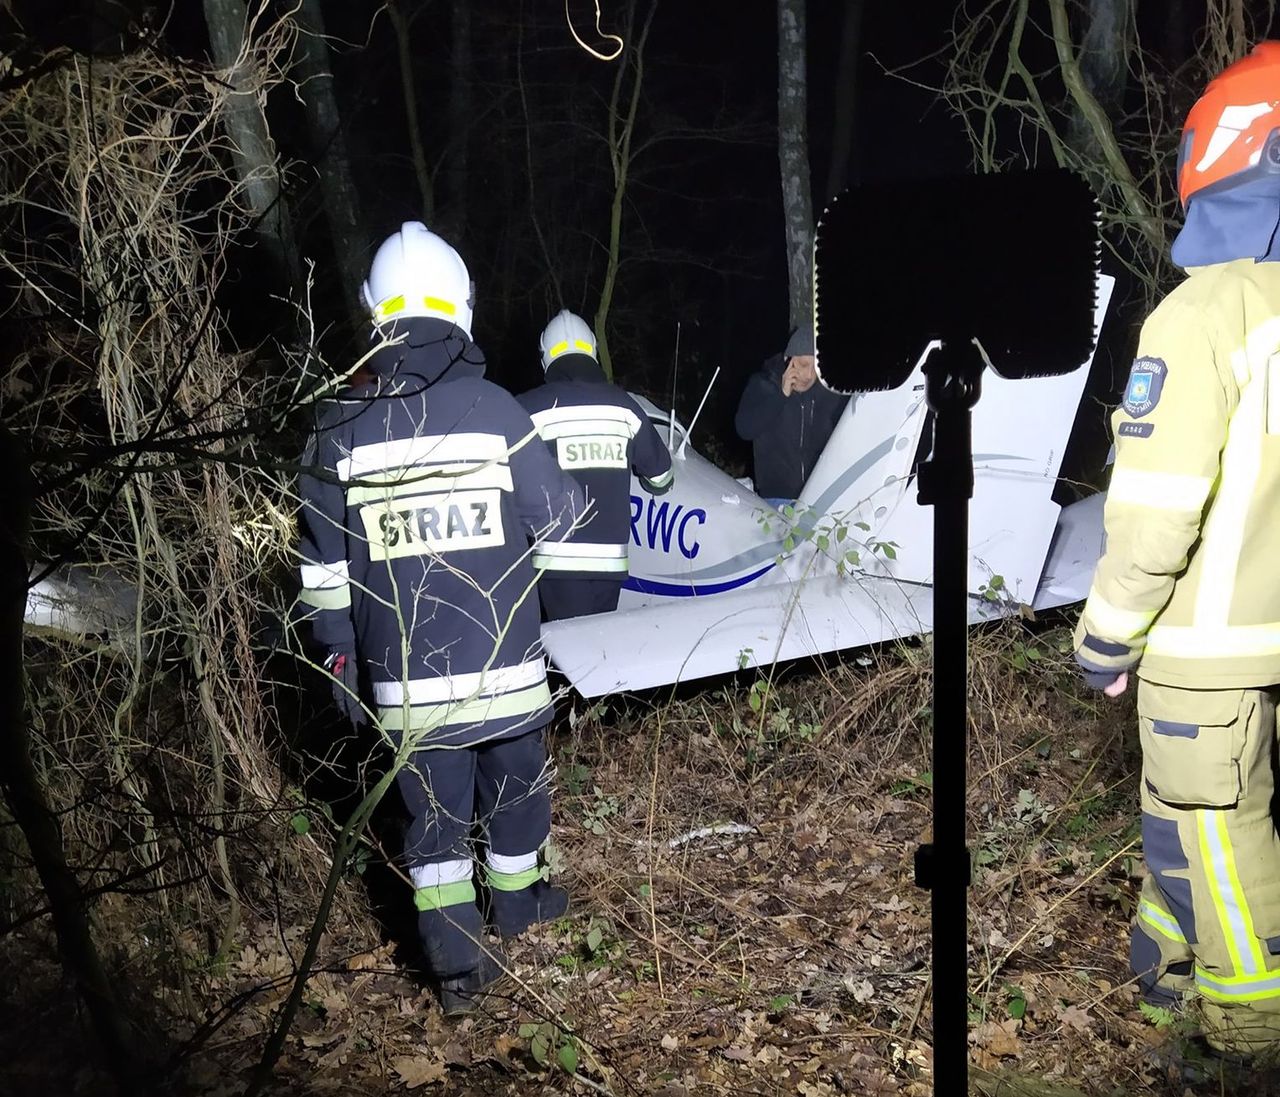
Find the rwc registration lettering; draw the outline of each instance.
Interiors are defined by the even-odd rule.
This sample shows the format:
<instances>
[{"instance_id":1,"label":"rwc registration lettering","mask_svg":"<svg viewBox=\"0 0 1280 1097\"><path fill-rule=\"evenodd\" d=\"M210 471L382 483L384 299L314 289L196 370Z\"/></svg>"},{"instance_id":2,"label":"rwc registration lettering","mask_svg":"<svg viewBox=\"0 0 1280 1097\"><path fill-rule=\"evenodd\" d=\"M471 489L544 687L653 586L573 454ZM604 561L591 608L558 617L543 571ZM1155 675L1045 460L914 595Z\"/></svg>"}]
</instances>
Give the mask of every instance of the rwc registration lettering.
<instances>
[{"instance_id":1,"label":"rwc registration lettering","mask_svg":"<svg viewBox=\"0 0 1280 1097\"><path fill-rule=\"evenodd\" d=\"M585 437L563 437L557 440L557 456L559 465L564 469L579 468L628 468L627 451L627 439L607 436Z\"/></svg>"},{"instance_id":2,"label":"rwc registration lettering","mask_svg":"<svg viewBox=\"0 0 1280 1097\"><path fill-rule=\"evenodd\" d=\"M365 504L359 510L366 533L371 560L384 560L416 555L433 555L462 550L491 547L505 543L501 511L501 492L495 488L395 498Z\"/></svg>"}]
</instances>

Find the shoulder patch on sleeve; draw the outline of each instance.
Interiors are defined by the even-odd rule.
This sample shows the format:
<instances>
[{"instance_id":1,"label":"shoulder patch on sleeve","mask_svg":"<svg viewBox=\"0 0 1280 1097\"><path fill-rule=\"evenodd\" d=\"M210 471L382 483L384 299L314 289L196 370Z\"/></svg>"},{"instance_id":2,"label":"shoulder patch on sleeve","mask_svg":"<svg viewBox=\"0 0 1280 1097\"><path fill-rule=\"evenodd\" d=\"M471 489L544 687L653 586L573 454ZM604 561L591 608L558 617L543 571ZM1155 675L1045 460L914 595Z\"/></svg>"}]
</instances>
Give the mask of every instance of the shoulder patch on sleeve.
<instances>
[{"instance_id":1,"label":"shoulder patch on sleeve","mask_svg":"<svg viewBox=\"0 0 1280 1097\"><path fill-rule=\"evenodd\" d=\"M1158 405L1168 368L1162 359L1151 357L1139 357L1132 365L1122 404L1123 410L1132 418L1139 419L1150 413Z\"/></svg>"}]
</instances>

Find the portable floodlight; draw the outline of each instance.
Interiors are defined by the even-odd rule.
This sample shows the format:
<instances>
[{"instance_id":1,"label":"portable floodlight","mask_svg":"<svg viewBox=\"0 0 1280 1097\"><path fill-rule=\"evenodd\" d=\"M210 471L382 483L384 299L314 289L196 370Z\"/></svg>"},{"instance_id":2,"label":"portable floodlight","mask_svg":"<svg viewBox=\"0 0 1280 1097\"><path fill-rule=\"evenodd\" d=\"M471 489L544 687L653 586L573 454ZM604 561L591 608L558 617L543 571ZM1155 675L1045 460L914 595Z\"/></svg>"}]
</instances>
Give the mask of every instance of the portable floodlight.
<instances>
[{"instance_id":1,"label":"portable floodlight","mask_svg":"<svg viewBox=\"0 0 1280 1097\"><path fill-rule=\"evenodd\" d=\"M893 389L906 381L923 351L934 346L923 364L927 404L935 416L932 451L918 469L918 501L933 508L933 841L916 850L916 883L931 891L935 1093L967 1094L967 890L972 876L966 839L968 511L974 480L970 418L988 365L1007 380L1060 375L1080 367L1093 353L1095 288L1099 256L1096 200L1083 178L1064 170L1039 170L857 188L842 193L822 215L814 245L814 324L820 382L845 393Z\"/></svg>"}]
</instances>

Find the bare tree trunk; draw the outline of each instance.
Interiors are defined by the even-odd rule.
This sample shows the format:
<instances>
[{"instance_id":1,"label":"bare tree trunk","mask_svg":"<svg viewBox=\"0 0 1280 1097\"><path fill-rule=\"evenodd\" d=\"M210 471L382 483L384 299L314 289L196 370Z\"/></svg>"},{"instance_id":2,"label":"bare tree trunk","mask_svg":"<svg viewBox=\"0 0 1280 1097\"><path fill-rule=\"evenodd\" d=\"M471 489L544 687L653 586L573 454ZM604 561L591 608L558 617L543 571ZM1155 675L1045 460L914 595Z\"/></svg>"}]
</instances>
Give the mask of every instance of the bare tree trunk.
<instances>
[{"instance_id":1,"label":"bare tree trunk","mask_svg":"<svg viewBox=\"0 0 1280 1097\"><path fill-rule=\"evenodd\" d=\"M1161 52L1170 70L1176 71L1187 59L1191 34L1187 0L1166 0L1167 12L1163 20L1163 47Z\"/></svg>"},{"instance_id":2,"label":"bare tree trunk","mask_svg":"<svg viewBox=\"0 0 1280 1097\"><path fill-rule=\"evenodd\" d=\"M1129 168L1116 135L1116 128L1085 83L1079 60L1072 43L1065 0L1048 0L1054 39L1060 70L1075 112L1088 124L1097 143L1098 154L1111 179L1124 197L1126 209L1151 245L1162 251L1165 246L1163 227Z\"/></svg>"},{"instance_id":3,"label":"bare tree trunk","mask_svg":"<svg viewBox=\"0 0 1280 1097\"><path fill-rule=\"evenodd\" d=\"M849 164L851 157L856 125L857 88L863 15L865 10L865 0L846 0L835 90L835 114L831 161L829 167L825 196L828 202L849 184Z\"/></svg>"},{"instance_id":4,"label":"bare tree trunk","mask_svg":"<svg viewBox=\"0 0 1280 1097\"><path fill-rule=\"evenodd\" d=\"M355 318L364 319L359 292L365 274L365 243L346 141L336 98L323 16L319 0L299 0L297 16L301 31L295 63L299 76L311 146L323 193L326 215L346 297Z\"/></svg>"},{"instance_id":5,"label":"bare tree trunk","mask_svg":"<svg viewBox=\"0 0 1280 1097\"><path fill-rule=\"evenodd\" d=\"M519 89L524 128L528 198L530 217L547 269L554 293L554 306L561 309L565 304L562 285L557 265L551 253L549 243L539 220L535 181L536 177L533 153L533 126L529 109L526 85L523 73L523 42L524 12L522 3L516 25L517 37L515 56L517 85Z\"/></svg>"},{"instance_id":6,"label":"bare tree trunk","mask_svg":"<svg viewBox=\"0 0 1280 1097\"><path fill-rule=\"evenodd\" d=\"M653 0L638 38L632 40L635 6L631 7L625 39L631 46L622 55L609 106L608 141L614 180L614 192L611 208L605 276L594 322L599 360L607 378L613 379L613 368L607 337L607 323L620 260L622 214L625 201L633 133L643 79L644 49L657 5ZM634 69L629 100L625 117L619 112L623 89L629 68Z\"/></svg>"},{"instance_id":7,"label":"bare tree trunk","mask_svg":"<svg viewBox=\"0 0 1280 1097\"><path fill-rule=\"evenodd\" d=\"M1134 0L1086 0L1086 17L1087 23L1077 56L1081 77L1085 86L1113 125L1119 121L1129 76L1130 55L1135 46L1134 25ZM1099 161L1103 154L1093 126L1078 105L1073 110L1068 133L1068 143L1077 153L1091 161Z\"/></svg>"},{"instance_id":8,"label":"bare tree trunk","mask_svg":"<svg viewBox=\"0 0 1280 1097\"><path fill-rule=\"evenodd\" d=\"M402 9L402 0L390 0L388 10L397 40L400 76L407 121L408 138L420 195L421 218L425 224L432 225L435 213L435 200L433 180L427 161L418 112L409 22Z\"/></svg>"},{"instance_id":9,"label":"bare tree trunk","mask_svg":"<svg viewBox=\"0 0 1280 1097\"><path fill-rule=\"evenodd\" d=\"M253 75L246 62L245 51L248 35L248 14L244 0L202 0L214 62L226 83L235 89L226 114L226 128L231 141L236 176L274 276L287 287L300 285L300 266L283 193L275 147L271 139Z\"/></svg>"},{"instance_id":10,"label":"bare tree trunk","mask_svg":"<svg viewBox=\"0 0 1280 1097\"><path fill-rule=\"evenodd\" d=\"M142 1078L138 1044L93 942L87 905L78 879L66 862L58 819L49 804L33 762L31 743L26 721L23 661L23 628L27 585L26 544L31 494L29 467L21 445L8 430L0 430L0 460L5 468L9 502L0 511L0 669L0 777L9 811L23 834L46 895L64 971L83 998L106 1061L124 1093L136 1092Z\"/></svg>"},{"instance_id":11,"label":"bare tree trunk","mask_svg":"<svg viewBox=\"0 0 1280 1097\"><path fill-rule=\"evenodd\" d=\"M473 69L471 51L471 0L454 0L452 11L452 33L451 74L449 98L449 149L446 164L446 188L449 209L448 228L459 243L465 239L468 217L469 159L468 155L473 109Z\"/></svg>"},{"instance_id":12,"label":"bare tree trunk","mask_svg":"<svg viewBox=\"0 0 1280 1097\"><path fill-rule=\"evenodd\" d=\"M806 31L805 0L778 0L778 134L789 293L789 314L791 327L807 328L812 324L811 258L813 229L813 216L807 132Z\"/></svg>"}]
</instances>

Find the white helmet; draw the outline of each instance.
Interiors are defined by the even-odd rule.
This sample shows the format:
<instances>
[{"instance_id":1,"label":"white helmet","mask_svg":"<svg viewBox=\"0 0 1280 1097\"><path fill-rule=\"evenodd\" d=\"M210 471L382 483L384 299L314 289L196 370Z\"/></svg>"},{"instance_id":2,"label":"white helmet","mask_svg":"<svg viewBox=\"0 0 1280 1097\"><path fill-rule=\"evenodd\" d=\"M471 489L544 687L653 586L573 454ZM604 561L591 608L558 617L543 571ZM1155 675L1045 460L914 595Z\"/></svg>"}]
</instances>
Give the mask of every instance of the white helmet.
<instances>
[{"instance_id":1,"label":"white helmet","mask_svg":"<svg viewBox=\"0 0 1280 1097\"><path fill-rule=\"evenodd\" d=\"M542 365L545 372L556 358L572 353L584 354L598 361L594 335L591 329L583 319L566 309L557 314L545 327L540 338L540 346L542 354Z\"/></svg>"},{"instance_id":2,"label":"white helmet","mask_svg":"<svg viewBox=\"0 0 1280 1097\"><path fill-rule=\"evenodd\" d=\"M384 241L375 254L368 277L362 286L361 295L376 324L409 317L433 317L451 321L470 339L473 310L473 288L466 265L454 248L420 222L410 220Z\"/></svg>"}]
</instances>

